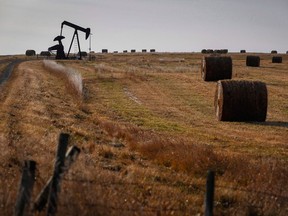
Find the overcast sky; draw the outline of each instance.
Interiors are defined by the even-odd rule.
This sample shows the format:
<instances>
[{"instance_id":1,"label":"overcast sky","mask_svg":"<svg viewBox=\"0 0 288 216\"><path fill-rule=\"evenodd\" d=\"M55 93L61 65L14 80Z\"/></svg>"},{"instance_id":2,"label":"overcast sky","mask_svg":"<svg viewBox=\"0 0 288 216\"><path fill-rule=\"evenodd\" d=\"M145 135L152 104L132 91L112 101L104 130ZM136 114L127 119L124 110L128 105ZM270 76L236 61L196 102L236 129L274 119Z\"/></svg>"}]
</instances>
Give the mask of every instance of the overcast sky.
<instances>
[{"instance_id":1,"label":"overcast sky","mask_svg":"<svg viewBox=\"0 0 288 216\"><path fill-rule=\"evenodd\" d=\"M92 35L92 50L98 52L105 47L110 51L120 51L133 49L140 50L153 48L157 51L170 52L183 52L200 51L204 48L217 49L226 49L237 52L242 49L258 52L269 52L274 49L285 53L288 49L288 0L0 0L0 55L9 54L22 54L28 49L34 49L38 53L57 43L52 40L60 33L61 23L65 20L86 28L90 27ZM72 28L64 26L63 30L65 51L67 52L74 32ZM89 48L89 40L85 41L83 32L79 32L81 49L86 52ZM74 52L74 45L72 51Z\"/></svg>"}]
</instances>

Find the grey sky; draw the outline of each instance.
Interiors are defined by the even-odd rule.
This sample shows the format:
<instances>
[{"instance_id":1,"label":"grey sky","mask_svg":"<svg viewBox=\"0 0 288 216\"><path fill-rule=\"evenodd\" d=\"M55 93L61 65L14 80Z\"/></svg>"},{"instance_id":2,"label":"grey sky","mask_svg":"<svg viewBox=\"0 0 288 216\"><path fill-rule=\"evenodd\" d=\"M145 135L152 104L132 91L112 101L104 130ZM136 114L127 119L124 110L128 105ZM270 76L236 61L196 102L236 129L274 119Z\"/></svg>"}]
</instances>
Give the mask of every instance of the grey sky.
<instances>
[{"instance_id":1,"label":"grey sky","mask_svg":"<svg viewBox=\"0 0 288 216\"><path fill-rule=\"evenodd\" d=\"M273 49L283 52L288 51L288 0L155 0L0 0L0 55L25 53L26 49L35 49L37 53L57 43L52 41L60 32L61 23L66 20L86 28L90 26L92 34L92 50L99 52L102 48L106 48L110 51L120 51L134 49L138 50L154 48L158 51L169 51L184 52L199 51L204 48L219 49L225 48L237 52L241 49L259 52L269 52ZM67 51L74 31L66 25L63 30L65 51ZM88 51L89 42L84 40L84 33L80 33L82 51Z\"/></svg>"}]
</instances>

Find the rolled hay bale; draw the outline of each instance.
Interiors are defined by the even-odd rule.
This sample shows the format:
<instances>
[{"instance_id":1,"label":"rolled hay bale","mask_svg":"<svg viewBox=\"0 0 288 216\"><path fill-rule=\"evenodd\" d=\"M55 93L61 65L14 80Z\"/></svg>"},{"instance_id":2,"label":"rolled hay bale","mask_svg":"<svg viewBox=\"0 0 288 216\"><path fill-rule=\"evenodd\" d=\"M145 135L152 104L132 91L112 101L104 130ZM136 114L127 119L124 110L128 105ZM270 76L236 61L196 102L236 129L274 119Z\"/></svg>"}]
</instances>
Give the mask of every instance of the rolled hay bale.
<instances>
[{"instance_id":1,"label":"rolled hay bale","mask_svg":"<svg viewBox=\"0 0 288 216\"><path fill-rule=\"evenodd\" d=\"M137 51L135 49L131 49L131 53L135 53Z\"/></svg>"},{"instance_id":2,"label":"rolled hay bale","mask_svg":"<svg viewBox=\"0 0 288 216\"><path fill-rule=\"evenodd\" d=\"M224 54L227 54L228 53L228 49L222 49L221 48L220 53Z\"/></svg>"},{"instance_id":3,"label":"rolled hay bale","mask_svg":"<svg viewBox=\"0 0 288 216\"><path fill-rule=\"evenodd\" d=\"M217 82L214 101L214 104L216 115L219 121L257 121L262 122L266 120L268 101L268 97L266 85L265 83L257 81L244 81L226 80L222 80Z\"/></svg>"},{"instance_id":4,"label":"rolled hay bale","mask_svg":"<svg viewBox=\"0 0 288 216\"><path fill-rule=\"evenodd\" d=\"M154 49L150 49L150 52L154 52L153 53L157 51Z\"/></svg>"},{"instance_id":5,"label":"rolled hay bale","mask_svg":"<svg viewBox=\"0 0 288 216\"><path fill-rule=\"evenodd\" d=\"M286 54L288 54L288 51L286 51Z\"/></svg>"},{"instance_id":6,"label":"rolled hay bale","mask_svg":"<svg viewBox=\"0 0 288 216\"><path fill-rule=\"evenodd\" d=\"M282 57L280 56L273 56L272 59L272 63L282 63Z\"/></svg>"},{"instance_id":7,"label":"rolled hay bale","mask_svg":"<svg viewBox=\"0 0 288 216\"><path fill-rule=\"evenodd\" d=\"M240 53L246 53L246 50L240 50Z\"/></svg>"},{"instance_id":8,"label":"rolled hay bale","mask_svg":"<svg viewBox=\"0 0 288 216\"><path fill-rule=\"evenodd\" d=\"M246 66L257 67L261 66L260 65L260 57L258 56L247 56L246 59Z\"/></svg>"},{"instance_id":9,"label":"rolled hay bale","mask_svg":"<svg viewBox=\"0 0 288 216\"><path fill-rule=\"evenodd\" d=\"M210 54L214 53L214 50L210 49L207 49L207 53Z\"/></svg>"},{"instance_id":10,"label":"rolled hay bale","mask_svg":"<svg viewBox=\"0 0 288 216\"><path fill-rule=\"evenodd\" d=\"M127 50L123 50L123 53L127 53L128 51Z\"/></svg>"},{"instance_id":11,"label":"rolled hay bale","mask_svg":"<svg viewBox=\"0 0 288 216\"><path fill-rule=\"evenodd\" d=\"M272 50L271 53L272 54L277 54L277 51L276 50Z\"/></svg>"},{"instance_id":12,"label":"rolled hay bale","mask_svg":"<svg viewBox=\"0 0 288 216\"><path fill-rule=\"evenodd\" d=\"M41 51L40 54L40 56L45 56L50 57L51 55L52 54L48 51Z\"/></svg>"},{"instance_id":13,"label":"rolled hay bale","mask_svg":"<svg viewBox=\"0 0 288 216\"><path fill-rule=\"evenodd\" d=\"M25 55L28 56L35 56L36 55L36 51L34 50L26 50L26 51Z\"/></svg>"},{"instance_id":14,"label":"rolled hay bale","mask_svg":"<svg viewBox=\"0 0 288 216\"><path fill-rule=\"evenodd\" d=\"M108 49L102 49L102 53L108 53Z\"/></svg>"},{"instance_id":15,"label":"rolled hay bale","mask_svg":"<svg viewBox=\"0 0 288 216\"><path fill-rule=\"evenodd\" d=\"M142 49L142 53L146 53L148 51L146 49Z\"/></svg>"},{"instance_id":16,"label":"rolled hay bale","mask_svg":"<svg viewBox=\"0 0 288 216\"><path fill-rule=\"evenodd\" d=\"M81 51L81 56L83 57L87 57L88 55L88 53L84 51ZM80 56L80 52L78 52L77 55Z\"/></svg>"},{"instance_id":17,"label":"rolled hay bale","mask_svg":"<svg viewBox=\"0 0 288 216\"><path fill-rule=\"evenodd\" d=\"M206 81L216 81L224 79L231 79L232 77L232 58L230 57L210 56L208 57L203 57L201 67L201 75L203 80Z\"/></svg>"},{"instance_id":18,"label":"rolled hay bale","mask_svg":"<svg viewBox=\"0 0 288 216\"><path fill-rule=\"evenodd\" d=\"M206 54L207 52L207 50L206 49L202 49L201 52L202 54Z\"/></svg>"}]
</instances>

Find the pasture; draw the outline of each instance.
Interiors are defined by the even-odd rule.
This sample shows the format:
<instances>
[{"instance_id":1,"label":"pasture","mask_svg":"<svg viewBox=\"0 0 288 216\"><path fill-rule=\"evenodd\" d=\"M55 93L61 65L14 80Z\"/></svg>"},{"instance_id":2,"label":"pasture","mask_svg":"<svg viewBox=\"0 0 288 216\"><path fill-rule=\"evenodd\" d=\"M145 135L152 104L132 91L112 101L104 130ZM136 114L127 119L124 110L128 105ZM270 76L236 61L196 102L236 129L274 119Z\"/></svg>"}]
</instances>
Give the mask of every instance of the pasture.
<instances>
[{"instance_id":1,"label":"pasture","mask_svg":"<svg viewBox=\"0 0 288 216\"><path fill-rule=\"evenodd\" d=\"M78 159L62 180L59 198L58 215L203 215L206 177L208 170L215 170L216 180L214 211L215 215L288 215L288 190L286 186L288 179L288 75L288 54L259 54L261 60L260 67L246 67L246 54L225 54L232 57L233 65L232 80L262 81L266 83L268 91L268 109L266 122L223 122L217 120L214 108L214 98L217 82L206 82L202 80L200 71L203 54L195 53L119 53L115 54L95 54L95 61L74 61L62 60L57 63L73 69L82 75L83 91L81 97L73 91L62 76L58 75L44 67L43 60L26 61L18 65L5 85L0 86L0 208L0 214L12 215L21 174L21 167L24 160L32 159L37 162L36 180L32 196L32 202L51 175L58 136L62 131L71 134L71 143L80 147L81 151ZM283 63L272 63L272 55L283 56ZM1 74L7 63L3 60L0 66Z\"/></svg>"}]
</instances>

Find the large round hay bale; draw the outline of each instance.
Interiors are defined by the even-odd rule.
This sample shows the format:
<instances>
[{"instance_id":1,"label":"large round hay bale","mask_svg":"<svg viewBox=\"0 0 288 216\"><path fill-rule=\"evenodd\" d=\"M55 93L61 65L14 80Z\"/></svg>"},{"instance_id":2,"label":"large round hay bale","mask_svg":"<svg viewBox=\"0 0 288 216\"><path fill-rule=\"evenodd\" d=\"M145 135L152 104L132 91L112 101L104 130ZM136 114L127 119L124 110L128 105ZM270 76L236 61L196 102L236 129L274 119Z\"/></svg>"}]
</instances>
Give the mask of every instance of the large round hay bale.
<instances>
[{"instance_id":1,"label":"large round hay bale","mask_svg":"<svg viewBox=\"0 0 288 216\"><path fill-rule=\"evenodd\" d=\"M216 81L224 79L231 79L232 77L232 58L230 57L208 56L210 57L203 57L201 67L201 75L204 81Z\"/></svg>"},{"instance_id":2,"label":"large round hay bale","mask_svg":"<svg viewBox=\"0 0 288 216\"><path fill-rule=\"evenodd\" d=\"M222 80L217 82L215 94L214 105L217 118L221 121L265 121L267 113L268 97L266 85L265 83L257 81L244 81L226 80Z\"/></svg>"},{"instance_id":3,"label":"large round hay bale","mask_svg":"<svg viewBox=\"0 0 288 216\"><path fill-rule=\"evenodd\" d=\"M108 53L108 49L102 49L102 53Z\"/></svg>"},{"instance_id":4,"label":"large round hay bale","mask_svg":"<svg viewBox=\"0 0 288 216\"><path fill-rule=\"evenodd\" d=\"M148 51L146 49L142 49L142 53L146 53Z\"/></svg>"},{"instance_id":5,"label":"large round hay bale","mask_svg":"<svg viewBox=\"0 0 288 216\"><path fill-rule=\"evenodd\" d=\"M154 49L150 49L150 52L154 52L153 53L157 51Z\"/></svg>"},{"instance_id":6,"label":"large round hay bale","mask_svg":"<svg viewBox=\"0 0 288 216\"><path fill-rule=\"evenodd\" d=\"M271 53L272 54L277 54L277 51L276 50L272 50Z\"/></svg>"},{"instance_id":7,"label":"large round hay bale","mask_svg":"<svg viewBox=\"0 0 288 216\"><path fill-rule=\"evenodd\" d=\"M131 53L135 53L137 51L135 49L131 49Z\"/></svg>"},{"instance_id":8,"label":"large round hay bale","mask_svg":"<svg viewBox=\"0 0 288 216\"><path fill-rule=\"evenodd\" d=\"M202 49L201 52L202 54L206 54L207 52L207 50L206 49Z\"/></svg>"},{"instance_id":9,"label":"large round hay bale","mask_svg":"<svg viewBox=\"0 0 288 216\"><path fill-rule=\"evenodd\" d=\"M48 57L52 55L51 54L49 51L41 51L40 54L40 56L44 56Z\"/></svg>"},{"instance_id":10,"label":"large round hay bale","mask_svg":"<svg viewBox=\"0 0 288 216\"><path fill-rule=\"evenodd\" d=\"M25 52L26 56L35 56L36 54L35 50L26 50L26 54Z\"/></svg>"},{"instance_id":11,"label":"large round hay bale","mask_svg":"<svg viewBox=\"0 0 288 216\"><path fill-rule=\"evenodd\" d=\"M286 51L286 54L288 54L288 51Z\"/></svg>"},{"instance_id":12,"label":"large round hay bale","mask_svg":"<svg viewBox=\"0 0 288 216\"><path fill-rule=\"evenodd\" d=\"M246 53L246 50L240 50L240 53Z\"/></svg>"},{"instance_id":13,"label":"large round hay bale","mask_svg":"<svg viewBox=\"0 0 288 216\"><path fill-rule=\"evenodd\" d=\"M260 57L258 56L247 56L246 59L246 66L257 67L261 66L260 65Z\"/></svg>"},{"instance_id":14,"label":"large round hay bale","mask_svg":"<svg viewBox=\"0 0 288 216\"><path fill-rule=\"evenodd\" d=\"M282 57L280 56L273 56L272 59L272 63L282 63Z\"/></svg>"},{"instance_id":15,"label":"large round hay bale","mask_svg":"<svg viewBox=\"0 0 288 216\"><path fill-rule=\"evenodd\" d=\"M127 53L128 51L127 50L123 50L123 53Z\"/></svg>"}]
</instances>

